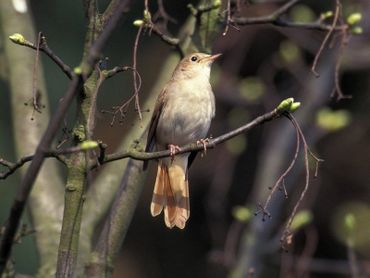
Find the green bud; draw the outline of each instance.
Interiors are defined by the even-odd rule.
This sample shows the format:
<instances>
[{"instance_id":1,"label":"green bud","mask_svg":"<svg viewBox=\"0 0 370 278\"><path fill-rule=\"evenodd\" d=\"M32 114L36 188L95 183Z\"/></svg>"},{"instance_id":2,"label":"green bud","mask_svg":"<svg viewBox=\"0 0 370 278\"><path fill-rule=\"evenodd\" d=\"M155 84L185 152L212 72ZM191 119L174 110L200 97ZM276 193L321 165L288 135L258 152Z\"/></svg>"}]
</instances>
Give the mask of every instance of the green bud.
<instances>
[{"instance_id":1,"label":"green bud","mask_svg":"<svg viewBox=\"0 0 370 278\"><path fill-rule=\"evenodd\" d=\"M301 103L299 102L294 102L290 107L290 112L293 112L297 110L301 105Z\"/></svg>"},{"instance_id":2,"label":"green bud","mask_svg":"<svg viewBox=\"0 0 370 278\"><path fill-rule=\"evenodd\" d=\"M362 14L360 13L354 13L350 14L347 18L347 23L350 25L354 25L360 22L362 18Z\"/></svg>"},{"instance_id":3,"label":"green bud","mask_svg":"<svg viewBox=\"0 0 370 278\"><path fill-rule=\"evenodd\" d=\"M355 35L359 35L363 33L363 28L359 26L356 26L352 28L351 27L350 32Z\"/></svg>"},{"instance_id":4,"label":"green bud","mask_svg":"<svg viewBox=\"0 0 370 278\"><path fill-rule=\"evenodd\" d=\"M20 44L22 45L26 43L27 41L22 34L17 33L13 33L15 34L9 36L9 38L13 43Z\"/></svg>"},{"instance_id":5,"label":"green bud","mask_svg":"<svg viewBox=\"0 0 370 278\"><path fill-rule=\"evenodd\" d=\"M333 11L326 11L326 12L321 14L321 18L324 19L326 19L332 17L334 15Z\"/></svg>"},{"instance_id":6,"label":"green bud","mask_svg":"<svg viewBox=\"0 0 370 278\"><path fill-rule=\"evenodd\" d=\"M134 26L139 27L143 25L144 23L144 21L140 19L136 20L133 22L133 24Z\"/></svg>"},{"instance_id":7,"label":"green bud","mask_svg":"<svg viewBox=\"0 0 370 278\"><path fill-rule=\"evenodd\" d=\"M296 214L292 222L291 227L292 231L296 231L303 227L311 222L313 217L311 212L307 210L302 210Z\"/></svg>"},{"instance_id":8,"label":"green bud","mask_svg":"<svg viewBox=\"0 0 370 278\"><path fill-rule=\"evenodd\" d=\"M73 70L74 73L78 75L82 73L82 71L81 67L75 67Z\"/></svg>"},{"instance_id":9,"label":"green bud","mask_svg":"<svg viewBox=\"0 0 370 278\"><path fill-rule=\"evenodd\" d=\"M144 19L146 22L150 22L151 18L151 15L149 11L145 9L143 15L144 15Z\"/></svg>"},{"instance_id":10,"label":"green bud","mask_svg":"<svg viewBox=\"0 0 370 278\"><path fill-rule=\"evenodd\" d=\"M232 214L234 218L240 222L244 222L244 223L249 221L252 215L250 209L244 206L235 206L232 211Z\"/></svg>"},{"instance_id":11,"label":"green bud","mask_svg":"<svg viewBox=\"0 0 370 278\"><path fill-rule=\"evenodd\" d=\"M277 110L281 110L286 111L284 110L290 111L290 108L294 101L294 98L288 98L284 100L278 105Z\"/></svg>"},{"instance_id":12,"label":"green bud","mask_svg":"<svg viewBox=\"0 0 370 278\"><path fill-rule=\"evenodd\" d=\"M95 148L97 148L99 144L98 143L98 142L90 140L85 140L87 141L84 141L79 145L82 150L87 150Z\"/></svg>"}]
</instances>

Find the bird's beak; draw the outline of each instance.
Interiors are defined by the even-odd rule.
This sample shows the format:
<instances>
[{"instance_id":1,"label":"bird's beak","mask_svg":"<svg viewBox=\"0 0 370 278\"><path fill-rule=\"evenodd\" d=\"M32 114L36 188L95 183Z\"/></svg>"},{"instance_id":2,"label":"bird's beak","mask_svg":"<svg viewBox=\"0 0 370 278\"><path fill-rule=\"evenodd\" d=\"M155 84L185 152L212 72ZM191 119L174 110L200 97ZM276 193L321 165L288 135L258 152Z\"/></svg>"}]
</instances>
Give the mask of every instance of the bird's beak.
<instances>
[{"instance_id":1,"label":"bird's beak","mask_svg":"<svg viewBox=\"0 0 370 278\"><path fill-rule=\"evenodd\" d=\"M223 54L219 53L217 54L211 55L206 57L202 59L202 62L204 62L208 64L211 64L212 63L222 55Z\"/></svg>"}]
</instances>

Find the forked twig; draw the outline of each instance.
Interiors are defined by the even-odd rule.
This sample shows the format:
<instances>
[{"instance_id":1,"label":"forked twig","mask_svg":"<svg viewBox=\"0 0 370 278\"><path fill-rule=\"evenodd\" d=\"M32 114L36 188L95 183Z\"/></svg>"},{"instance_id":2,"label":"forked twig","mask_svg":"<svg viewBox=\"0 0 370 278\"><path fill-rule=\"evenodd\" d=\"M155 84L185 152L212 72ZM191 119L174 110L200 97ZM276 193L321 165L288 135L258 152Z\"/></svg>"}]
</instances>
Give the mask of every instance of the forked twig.
<instances>
[{"instance_id":1,"label":"forked twig","mask_svg":"<svg viewBox=\"0 0 370 278\"><path fill-rule=\"evenodd\" d=\"M316 70L316 67L317 65L322 52L324 49L330 37L334 31L338 21L341 9L341 5L339 1L340 0L336 0L336 7L334 16L333 21L331 27L325 36L324 39L321 44L318 51L315 56L311 69L311 70L317 78L318 76L319 78L319 74Z\"/></svg>"},{"instance_id":2,"label":"forked twig","mask_svg":"<svg viewBox=\"0 0 370 278\"><path fill-rule=\"evenodd\" d=\"M303 190L300 195L300 196L295 205L289 217L280 240L282 249L286 250L288 245L291 243L293 235L291 229L291 225L300 205L302 202L308 190L309 186L310 178L309 159L309 155L315 160L316 164L316 169L318 169L318 164L323 161L323 160L314 155L308 146L304 135L299 125L295 119L290 113L286 113L286 117L290 120L293 125L298 132L303 143L304 153L305 175L305 184ZM314 174L317 175L317 173Z\"/></svg>"},{"instance_id":3,"label":"forked twig","mask_svg":"<svg viewBox=\"0 0 370 278\"><path fill-rule=\"evenodd\" d=\"M296 147L293 159L287 168L283 173L278 179L274 185L274 186L268 188L271 190L263 206L259 203L260 210L256 213L262 212L262 218L264 222L266 216L270 216L270 214L267 209L269 204L270 204L272 198L277 189L282 186L284 190L285 199L286 198L288 198L287 192L285 188L284 180L286 176L287 176L294 166L296 162L299 153L300 145L300 134L299 132L297 128L296 131Z\"/></svg>"}]
</instances>

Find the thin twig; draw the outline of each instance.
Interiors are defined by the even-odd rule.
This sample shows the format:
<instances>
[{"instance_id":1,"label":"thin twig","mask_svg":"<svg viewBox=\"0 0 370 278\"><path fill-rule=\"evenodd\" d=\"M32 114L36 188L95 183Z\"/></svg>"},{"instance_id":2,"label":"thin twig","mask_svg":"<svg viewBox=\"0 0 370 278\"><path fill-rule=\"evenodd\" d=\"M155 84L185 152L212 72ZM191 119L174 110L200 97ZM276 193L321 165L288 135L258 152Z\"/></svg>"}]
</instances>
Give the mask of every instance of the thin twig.
<instances>
[{"instance_id":1,"label":"thin twig","mask_svg":"<svg viewBox=\"0 0 370 278\"><path fill-rule=\"evenodd\" d=\"M0 276L2 275L9 259L14 238L20 222L27 201L38 173L45 158L45 150L49 149L52 142L66 113L74 98L82 90L83 80L82 75L77 75L72 72L68 72L71 76L71 81L64 96L52 118L37 147L35 155L30 166L27 170L23 178L16 196L13 202L9 216L5 226L5 230L0 242ZM90 49L86 58L82 63L82 70L85 77L90 75L95 65L99 58L101 51L106 44L111 34L117 25L128 5L130 1L120 1L114 13L100 35Z\"/></svg>"},{"instance_id":2,"label":"thin twig","mask_svg":"<svg viewBox=\"0 0 370 278\"><path fill-rule=\"evenodd\" d=\"M305 183L304 188L301 193L299 198L296 203L289 217L280 240L281 242L281 246L285 251L287 247L291 242L292 238L291 225L300 205L302 202L306 194L309 187L310 178L309 159L309 154L315 159L317 163L324 161L318 158L310 151L304 135L299 125L295 119L290 113L286 113L287 118L289 119L295 128L299 133L300 136L303 143L304 151L305 174Z\"/></svg>"},{"instance_id":3,"label":"thin twig","mask_svg":"<svg viewBox=\"0 0 370 278\"><path fill-rule=\"evenodd\" d=\"M296 147L293 159L287 168L283 173L278 179L274 185L274 186L268 188L271 190L263 206L258 212L262 212L263 221L267 215L270 215L266 213L268 211L267 208L274 194L279 187L283 184L285 198L289 197L288 196L285 187L284 180L286 176L287 176L294 166L296 162L299 153L300 145L300 135L298 129L296 129Z\"/></svg>"},{"instance_id":4,"label":"thin twig","mask_svg":"<svg viewBox=\"0 0 370 278\"><path fill-rule=\"evenodd\" d=\"M319 78L319 73L316 71L316 67L321 56L321 54L334 30L337 24L339 18L341 6L339 0L336 0L336 7L333 21L331 27L327 33L319 48L319 49L316 54L312 65L311 70L317 78L318 76Z\"/></svg>"},{"instance_id":5,"label":"thin twig","mask_svg":"<svg viewBox=\"0 0 370 278\"><path fill-rule=\"evenodd\" d=\"M340 85L340 67L343 54L345 47L348 43L349 37L347 31L342 31L340 44L339 48L335 65L334 87L332 91L331 96L333 98L335 97L336 101L339 101L343 99L351 99L353 95L344 95Z\"/></svg>"},{"instance_id":6,"label":"thin twig","mask_svg":"<svg viewBox=\"0 0 370 278\"><path fill-rule=\"evenodd\" d=\"M10 175L20 168L26 163L31 161L35 158L35 154L31 154L33 155L28 155L24 156L21 158L16 162L11 162L0 158L0 164L7 168L7 171L0 173L0 180L5 179ZM59 149L47 151L45 153L45 157L48 158L55 158L61 162L65 164L65 158L63 155L75 153L80 152L87 151L86 149L79 146L74 146L76 147L72 147L65 149L59 150ZM101 148L99 143L96 148Z\"/></svg>"},{"instance_id":7,"label":"thin twig","mask_svg":"<svg viewBox=\"0 0 370 278\"><path fill-rule=\"evenodd\" d=\"M42 34L43 33L39 32L37 42L35 59L33 67L33 71L32 90L32 96L33 102L32 100L33 108L34 110L40 113L41 113L41 109L39 105L39 101L37 85L37 78L38 70L39 58L40 46Z\"/></svg>"},{"instance_id":8,"label":"thin twig","mask_svg":"<svg viewBox=\"0 0 370 278\"><path fill-rule=\"evenodd\" d=\"M28 47L37 51L38 50L44 53L62 70L69 79L72 79L73 75L73 72L70 67L66 64L56 55L53 52L49 47L46 40L46 38L40 31L39 35L40 37L40 41L41 42L36 45L33 43L26 40L19 42L20 41L15 42L20 45Z\"/></svg>"},{"instance_id":9,"label":"thin twig","mask_svg":"<svg viewBox=\"0 0 370 278\"><path fill-rule=\"evenodd\" d=\"M137 53L139 42L140 37L143 29L143 25L141 25L138 30L135 40L133 52L133 62L132 66L133 70L132 69L133 75L134 90L135 102L135 109L137 110L139 117L140 120L142 120L142 116L141 109L140 105L139 92L141 85L141 80L140 76L138 79L137 62ZM146 9L147 7L147 0L145 1L146 5Z\"/></svg>"},{"instance_id":10,"label":"thin twig","mask_svg":"<svg viewBox=\"0 0 370 278\"><path fill-rule=\"evenodd\" d=\"M294 5L301 0L291 0L281 7L275 11L265 16L251 17L232 17L231 20L234 23L240 25L238 26L250 25L267 24L271 24L280 27L287 27L304 29L324 31L328 31L332 29L332 26L319 21L312 22L308 23L297 22L293 22L282 18L282 14L283 15ZM332 30L336 31L346 29L348 28L347 24L343 24L336 27Z\"/></svg>"},{"instance_id":11,"label":"thin twig","mask_svg":"<svg viewBox=\"0 0 370 278\"><path fill-rule=\"evenodd\" d=\"M157 0L158 11L153 15L153 20L155 21L162 18L164 21L164 25L167 26L168 22L177 23L177 21L169 15L166 11L164 7L163 0Z\"/></svg>"},{"instance_id":12,"label":"thin twig","mask_svg":"<svg viewBox=\"0 0 370 278\"><path fill-rule=\"evenodd\" d=\"M231 3L230 5L231 0L227 0L226 15L226 20L225 29L222 35L225 36L227 33L229 29L229 27L231 23Z\"/></svg>"},{"instance_id":13,"label":"thin twig","mask_svg":"<svg viewBox=\"0 0 370 278\"><path fill-rule=\"evenodd\" d=\"M215 138L211 138L205 143L205 147L203 144L198 144L195 142L184 146L180 146L180 148L176 155L195 151L204 151L204 147L209 148L213 148L217 145L222 143L240 134L248 131L254 128L259 125L272 120L281 116L285 112L275 109L270 112L264 114L258 117L252 121L240 127ZM136 160L141 160L146 161L170 156L170 151L168 150L153 152L144 152L136 148L132 148L132 149L107 155L102 162L102 164L126 158L132 158ZM97 167L96 163L89 167L93 168Z\"/></svg>"},{"instance_id":14,"label":"thin twig","mask_svg":"<svg viewBox=\"0 0 370 278\"><path fill-rule=\"evenodd\" d=\"M116 120L117 116L119 116L119 123L122 124L126 116L129 107L131 103L135 98L135 91L134 94L126 101L122 104L117 106L113 106L110 110L101 110L102 113L112 114L112 119L109 126L113 126ZM123 71L129 70L136 71L137 75L137 89L139 92L142 84L142 80L140 74L132 67L115 67L114 69L107 72L106 74L107 78L113 76L117 73ZM144 111L139 111L142 112Z\"/></svg>"}]
</instances>

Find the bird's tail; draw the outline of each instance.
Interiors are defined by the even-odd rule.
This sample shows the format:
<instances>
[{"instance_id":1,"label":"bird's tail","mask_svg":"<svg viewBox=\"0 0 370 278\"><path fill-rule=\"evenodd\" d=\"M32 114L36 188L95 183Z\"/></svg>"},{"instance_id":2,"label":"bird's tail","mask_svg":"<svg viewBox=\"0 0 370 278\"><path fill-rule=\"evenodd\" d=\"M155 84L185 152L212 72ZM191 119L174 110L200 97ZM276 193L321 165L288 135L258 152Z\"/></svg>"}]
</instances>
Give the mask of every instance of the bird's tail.
<instances>
[{"instance_id":1,"label":"bird's tail","mask_svg":"<svg viewBox=\"0 0 370 278\"><path fill-rule=\"evenodd\" d=\"M164 211L164 217L165 223L168 228L172 228L176 226L181 229L183 229L190 215L189 193L188 182L186 174L187 164L188 157L176 156L174 161L168 163L169 165L161 160L159 161L157 173L151 205L151 212L152 216L156 216L160 214L163 209Z\"/></svg>"}]
</instances>

